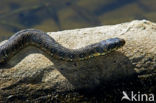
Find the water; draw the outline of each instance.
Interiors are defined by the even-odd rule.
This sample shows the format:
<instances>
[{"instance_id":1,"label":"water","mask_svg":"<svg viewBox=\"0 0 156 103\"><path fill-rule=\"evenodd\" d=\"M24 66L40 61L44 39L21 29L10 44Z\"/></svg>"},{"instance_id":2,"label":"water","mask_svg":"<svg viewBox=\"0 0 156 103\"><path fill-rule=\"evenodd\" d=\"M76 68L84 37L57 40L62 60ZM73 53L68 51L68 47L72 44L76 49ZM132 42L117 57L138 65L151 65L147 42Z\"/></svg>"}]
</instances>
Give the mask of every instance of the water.
<instances>
[{"instance_id":1,"label":"water","mask_svg":"<svg viewBox=\"0 0 156 103\"><path fill-rule=\"evenodd\" d=\"M123 0L91 0L93 1L87 0L63 0L59 1L55 0L47 1L49 0L40 1L32 0L26 1L14 0L16 1L8 0L1 0L0 7L0 41L6 39L10 36L14 34L16 32L22 29L30 28L34 28L42 30L46 32L58 31L59 30L71 29L89 27L99 26L109 24L115 24L123 22L127 22L136 19L146 19L150 20L154 22L156 21L156 8L155 3L156 5L156 0Z\"/></svg>"}]
</instances>

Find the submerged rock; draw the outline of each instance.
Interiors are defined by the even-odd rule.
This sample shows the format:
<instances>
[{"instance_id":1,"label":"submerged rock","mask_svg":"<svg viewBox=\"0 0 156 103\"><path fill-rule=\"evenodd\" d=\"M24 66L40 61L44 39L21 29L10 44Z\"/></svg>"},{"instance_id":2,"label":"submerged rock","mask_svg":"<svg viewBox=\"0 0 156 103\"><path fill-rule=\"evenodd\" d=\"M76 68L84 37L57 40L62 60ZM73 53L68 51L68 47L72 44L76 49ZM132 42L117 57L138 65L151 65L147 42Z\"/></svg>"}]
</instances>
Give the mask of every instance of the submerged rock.
<instances>
[{"instance_id":1,"label":"submerged rock","mask_svg":"<svg viewBox=\"0 0 156 103\"><path fill-rule=\"evenodd\" d=\"M0 101L9 101L7 102L16 101L24 101L28 102L32 101L37 102L46 102L50 101L59 102L95 102L105 102L110 103L120 101L122 96L122 91L128 91L126 92L135 91L140 91L144 93L153 93L156 91L156 87L155 83L156 79L156 24L146 20L135 20L131 22L114 25L96 27L62 31L54 32L49 32L48 34L65 47L75 49L113 37L117 37L125 39L126 43L122 48L115 51L104 56L95 57L85 61L75 62L67 62L60 60L56 60L51 57L40 50L34 47L28 47L24 49L8 61L8 64L0 67Z\"/></svg>"}]
</instances>

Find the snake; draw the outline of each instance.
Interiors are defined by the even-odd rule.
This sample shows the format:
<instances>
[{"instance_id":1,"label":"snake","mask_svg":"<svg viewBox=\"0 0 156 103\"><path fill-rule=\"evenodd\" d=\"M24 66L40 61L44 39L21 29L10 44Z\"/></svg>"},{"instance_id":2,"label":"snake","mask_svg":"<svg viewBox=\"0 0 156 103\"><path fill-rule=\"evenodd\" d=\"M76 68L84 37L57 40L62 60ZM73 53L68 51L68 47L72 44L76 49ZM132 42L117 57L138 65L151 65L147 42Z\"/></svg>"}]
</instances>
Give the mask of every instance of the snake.
<instances>
[{"instance_id":1,"label":"snake","mask_svg":"<svg viewBox=\"0 0 156 103\"><path fill-rule=\"evenodd\" d=\"M58 59L66 61L71 61L69 62L76 61L80 61L90 59L90 58L102 55L105 55L111 52L112 51L116 50L121 47L125 44L125 40L117 37L111 38L92 44L76 49L70 49L63 46L51 37L46 33L40 30L36 29L25 29L19 31L10 37L7 42L0 46L0 64L6 64L8 61L10 59L23 49L27 47L28 46L33 46L37 48L38 48L52 57L56 59Z\"/></svg>"}]
</instances>

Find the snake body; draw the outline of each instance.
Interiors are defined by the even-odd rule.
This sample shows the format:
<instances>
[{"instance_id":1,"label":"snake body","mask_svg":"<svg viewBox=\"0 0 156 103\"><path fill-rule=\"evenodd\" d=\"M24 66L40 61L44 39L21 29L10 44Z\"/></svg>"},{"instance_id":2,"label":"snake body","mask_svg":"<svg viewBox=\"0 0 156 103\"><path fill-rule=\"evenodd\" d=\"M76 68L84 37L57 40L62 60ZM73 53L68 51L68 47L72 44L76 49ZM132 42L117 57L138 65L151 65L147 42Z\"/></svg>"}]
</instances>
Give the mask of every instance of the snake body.
<instances>
[{"instance_id":1,"label":"snake body","mask_svg":"<svg viewBox=\"0 0 156 103\"><path fill-rule=\"evenodd\" d=\"M123 46L125 44L125 40L118 38L112 38L93 44L83 47L79 49L69 49L64 47L47 34L46 33L39 30L33 29L24 29L26 30L22 30L16 33L8 39L8 41L1 46L0 47L0 64L4 64L7 63L8 60L16 54L22 49L28 46L34 46L38 48L47 53L56 59L60 59L66 61L79 61L89 59L89 58L101 55L104 55Z\"/></svg>"}]
</instances>

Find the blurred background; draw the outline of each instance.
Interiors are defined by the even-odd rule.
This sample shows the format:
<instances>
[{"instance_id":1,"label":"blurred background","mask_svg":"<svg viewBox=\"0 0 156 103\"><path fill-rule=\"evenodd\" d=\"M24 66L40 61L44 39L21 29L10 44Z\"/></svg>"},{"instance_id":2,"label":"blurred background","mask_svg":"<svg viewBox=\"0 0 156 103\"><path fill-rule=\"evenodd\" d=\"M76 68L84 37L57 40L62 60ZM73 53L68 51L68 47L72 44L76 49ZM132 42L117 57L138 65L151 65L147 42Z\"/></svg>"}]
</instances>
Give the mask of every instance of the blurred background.
<instances>
[{"instance_id":1,"label":"blurred background","mask_svg":"<svg viewBox=\"0 0 156 103\"><path fill-rule=\"evenodd\" d=\"M22 29L31 28L41 29L42 30L46 32L58 31L59 30L71 29L89 27L99 26L109 24L109 25L114 24L131 21L131 20L138 19L145 19L149 20L153 22L156 22L156 0L41 0L22 0L24 1L18 0L0 0L0 40L2 40L6 39L14 33Z\"/></svg>"}]
</instances>

